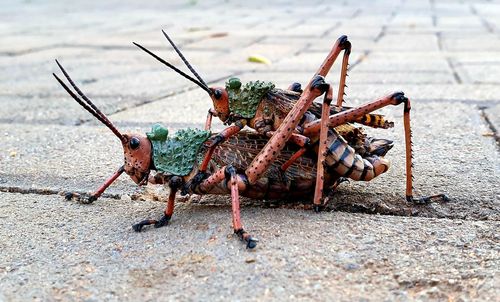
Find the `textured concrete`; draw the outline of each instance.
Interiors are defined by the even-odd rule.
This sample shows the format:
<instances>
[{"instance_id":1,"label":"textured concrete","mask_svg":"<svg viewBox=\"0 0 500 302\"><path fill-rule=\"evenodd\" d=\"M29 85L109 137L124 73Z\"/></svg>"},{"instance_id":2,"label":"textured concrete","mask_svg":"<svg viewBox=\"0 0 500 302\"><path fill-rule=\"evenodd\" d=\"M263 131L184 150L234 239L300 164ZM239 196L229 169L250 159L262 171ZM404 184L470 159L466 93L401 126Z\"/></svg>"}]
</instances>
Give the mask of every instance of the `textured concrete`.
<instances>
[{"instance_id":1,"label":"textured concrete","mask_svg":"<svg viewBox=\"0 0 500 302\"><path fill-rule=\"evenodd\" d=\"M498 298L499 234L500 222L398 217L327 212L321 214L295 209L274 209L244 208L241 215L248 220L248 230L259 235L262 244L253 252L246 251L232 234L229 207L182 205L168 228L136 234L130 228L130 222L161 211L164 204L157 202L127 202L107 200L88 206L63 201L57 196L48 196L41 200L35 195L27 195L0 193L0 217L3 227L0 231L2 254L0 262L1 292L5 300L124 300L139 301L176 300L284 300L292 298L303 300L459 300L494 299Z\"/></svg>"},{"instance_id":2,"label":"textured concrete","mask_svg":"<svg viewBox=\"0 0 500 302\"><path fill-rule=\"evenodd\" d=\"M500 294L500 240L498 233L500 214L499 110L500 106L500 5L494 2L474 1L341 1L252 1L252 5L236 1L179 1L136 3L125 1L107 1L101 4L75 1L70 5L59 2L3 1L0 13L0 183L0 301L205 300L329 300L364 301L448 300L452 301L495 300ZM452 201L424 206L410 205L404 201L404 152L401 108L385 108L379 111L395 122L394 130L366 130L372 135L396 141L387 157L393 164L388 172L370 183L344 183L330 200L329 211L315 216L306 205L245 199L242 214L247 229L261 240L257 250L249 253L231 233L228 197L196 196L181 199L170 227L134 234L130 227L135 221L161 215L166 192L160 187L137 188L125 175L109 188L107 197L88 206L65 201L60 194L67 191L91 192L121 164L123 154L118 140L66 95L50 73L59 73L54 58L61 62L83 90L124 131L146 132L154 122L161 122L172 130L203 125L210 102L204 92L136 48L131 42L141 43L182 69L187 71L160 31L165 28L209 85L223 85L228 76L237 75L243 80L269 80L284 88L296 80L306 84L339 35L347 34L353 45L346 100L351 107L395 91L404 91L412 101L412 120L415 156L415 186L417 194L447 193ZM271 60L270 66L248 62L249 55L261 55ZM339 64L335 65L327 78L332 84L338 83ZM214 129L223 129L217 120Z\"/></svg>"}]
</instances>

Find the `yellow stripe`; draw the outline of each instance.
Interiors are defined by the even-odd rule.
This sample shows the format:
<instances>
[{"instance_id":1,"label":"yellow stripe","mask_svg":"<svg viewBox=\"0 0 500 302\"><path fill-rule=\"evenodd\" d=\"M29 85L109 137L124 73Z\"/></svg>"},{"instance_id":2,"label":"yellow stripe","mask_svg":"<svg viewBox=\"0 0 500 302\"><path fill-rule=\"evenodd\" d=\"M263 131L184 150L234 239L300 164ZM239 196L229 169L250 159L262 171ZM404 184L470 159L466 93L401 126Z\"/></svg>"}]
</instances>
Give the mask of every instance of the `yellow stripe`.
<instances>
[{"instance_id":1,"label":"yellow stripe","mask_svg":"<svg viewBox=\"0 0 500 302\"><path fill-rule=\"evenodd\" d=\"M371 120L371 118L370 114L367 114L365 115L366 119L366 124L369 124Z\"/></svg>"}]
</instances>

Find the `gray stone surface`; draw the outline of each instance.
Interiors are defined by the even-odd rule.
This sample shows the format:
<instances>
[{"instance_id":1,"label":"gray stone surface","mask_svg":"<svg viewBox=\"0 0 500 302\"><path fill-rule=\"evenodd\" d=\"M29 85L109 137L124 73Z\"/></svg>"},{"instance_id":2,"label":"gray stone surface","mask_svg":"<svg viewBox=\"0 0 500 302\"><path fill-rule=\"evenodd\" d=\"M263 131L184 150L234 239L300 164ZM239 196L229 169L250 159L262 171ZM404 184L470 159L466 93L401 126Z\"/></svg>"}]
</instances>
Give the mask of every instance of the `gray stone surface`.
<instances>
[{"instance_id":1,"label":"gray stone surface","mask_svg":"<svg viewBox=\"0 0 500 302\"><path fill-rule=\"evenodd\" d=\"M320 300L361 301L496 300L500 294L500 240L498 232L500 217L499 107L500 5L495 2L469 1L361 1L351 2L311 1L190 1L186 0L135 2L114 0L101 3L74 1L69 5L56 2L6 1L0 8L0 189L0 301L40 300L44 301L231 300ZM196 69L210 85L223 85L228 76L237 75L244 81L268 80L283 88L295 81L306 84L339 36L346 33L353 45L346 100L351 107L399 90L411 98L415 158L414 183L417 195L448 193L452 201L418 206L404 202L404 151L401 107L385 108L379 111L395 122L394 130L366 130L371 135L395 140L395 146L387 156L393 165L387 173L368 183L345 182L329 200L329 211L316 215L303 203L267 202L244 199L242 217L247 229L261 240L257 250L250 252L232 235L228 195L181 198L170 226L137 234L129 227L138 220L162 214L166 192L160 187L138 188L124 175L106 191L111 195L89 206L67 201L59 194L67 191L88 192L96 189L121 163L123 154L117 139L66 95L50 73L61 74L53 59L61 61L81 88L124 131L146 132L154 122L163 122L170 130L202 126L211 103L206 93L132 45L135 40L183 70L187 70L159 30L166 29ZM250 55L260 55L272 60L270 66L247 61ZM339 66L335 64L326 80L338 84ZM224 127L215 119L214 130Z\"/></svg>"},{"instance_id":2,"label":"gray stone surface","mask_svg":"<svg viewBox=\"0 0 500 302\"><path fill-rule=\"evenodd\" d=\"M496 135L498 141L498 131L500 131L500 104L496 105L485 109L485 116L489 119L487 120L490 124L490 132L487 134L490 136L494 136Z\"/></svg>"},{"instance_id":3,"label":"gray stone surface","mask_svg":"<svg viewBox=\"0 0 500 302\"><path fill-rule=\"evenodd\" d=\"M449 299L458 300L495 299L498 294L499 239L497 231L499 222L413 218L327 212L321 214L295 209L265 209L246 207L241 211L250 232L259 234L262 246L254 252L247 252L233 235L230 226L230 207L182 204L169 227L137 234L129 227L132 221L155 215L162 210L164 204L157 202L102 200L90 206L61 201L59 197L0 193L0 218L3 226L0 230L0 243L3 253L0 262L0 289L5 300L108 300L112 301L212 300L286 300L292 298L303 300L438 300ZM31 219L33 212L44 214Z\"/></svg>"}]
</instances>

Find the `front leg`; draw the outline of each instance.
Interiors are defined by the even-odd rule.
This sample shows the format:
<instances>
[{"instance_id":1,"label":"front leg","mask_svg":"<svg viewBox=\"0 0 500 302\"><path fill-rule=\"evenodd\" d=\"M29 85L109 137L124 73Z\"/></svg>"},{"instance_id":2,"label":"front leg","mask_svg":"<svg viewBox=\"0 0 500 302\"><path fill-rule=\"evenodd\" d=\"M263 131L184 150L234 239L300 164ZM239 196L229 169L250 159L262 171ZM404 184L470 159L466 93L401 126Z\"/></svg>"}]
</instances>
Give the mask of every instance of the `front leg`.
<instances>
[{"instance_id":1,"label":"front leg","mask_svg":"<svg viewBox=\"0 0 500 302\"><path fill-rule=\"evenodd\" d=\"M175 196L178 189L182 186L183 182L182 178L177 176L173 176L169 182L170 192L168 197L167 206L162 217L158 220L152 219L147 219L140 222L132 226L133 230L137 232L141 232L142 228L147 225L151 225L153 224L155 228L163 227L163 226L167 225L173 215L175 203Z\"/></svg>"},{"instance_id":2,"label":"front leg","mask_svg":"<svg viewBox=\"0 0 500 302\"><path fill-rule=\"evenodd\" d=\"M233 166L228 166L225 170L225 175L227 180L230 185L231 193L232 209L233 227L234 231L242 241L246 242L246 246L248 249L252 249L256 247L258 240L245 231L241 222L240 207L239 195L240 185L244 191L246 184L236 175L236 170Z\"/></svg>"},{"instance_id":3,"label":"front leg","mask_svg":"<svg viewBox=\"0 0 500 302\"><path fill-rule=\"evenodd\" d=\"M212 108L208 110L208 112L207 117L205 125L205 130L209 130L211 129L212 119L213 116L217 116L217 112L213 109Z\"/></svg>"},{"instance_id":4,"label":"front leg","mask_svg":"<svg viewBox=\"0 0 500 302\"><path fill-rule=\"evenodd\" d=\"M89 195L85 194L82 196L76 193L72 192L67 192L65 195L65 199L68 200L75 199L79 201L84 204L89 204L93 202L98 199L109 186L125 171L123 166L121 166L113 175L106 180L104 184L99 187L95 192Z\"/></svg>"}]
</instances>

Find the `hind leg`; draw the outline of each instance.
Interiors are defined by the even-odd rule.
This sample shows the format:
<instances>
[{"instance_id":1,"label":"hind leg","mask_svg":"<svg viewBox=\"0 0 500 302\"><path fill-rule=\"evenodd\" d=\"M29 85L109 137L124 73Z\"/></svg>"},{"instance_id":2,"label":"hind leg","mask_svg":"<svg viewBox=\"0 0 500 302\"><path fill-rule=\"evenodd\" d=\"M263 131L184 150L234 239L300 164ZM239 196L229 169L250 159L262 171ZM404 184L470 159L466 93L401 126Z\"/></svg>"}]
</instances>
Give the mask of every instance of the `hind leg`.
<instances>
[{"instance_id":1,"label":"hind leg","mask_svg":"<svg viewBox=\"0 0 500 302\"><path fill-rule=\"evenodd\" d=\"M285 144L290 138L293 132L300 122L305 113L311 105L315 98L326 92L328 85L323 78L328 73L339 54L348 46L348 40L346 36L341 36L336 42L330 52L304 90L299 99L294 106L289 112L273 135L248 167L245 172L250 184L254 184L260 178L279 155Z\"/></svg>"},{"instance_id":2,"label":"hind leg","mask_svg":"<svg viewBox=\"0 0 500 302\"><path fill-rule=\"evenodd\" d=\"M430 201L433 199L440 199L447 202L449 199L446 195L440 194L417 198L413 197L412 176L412 141L410 125L410 110L411 108L409 99L405 97L402 92L398 92L385 97L379 100L368 103L355 108L340 112L329 117L329 127L333 127L350 122L352 122L361 117L365 114L389 105L395 105L404 104L404 125L406 152L406 200L417 203L425 203ZM316 135L321 129L322 121L314 121L304 126L304 135L309 136Z\"/></svg>"},{"instance_id":3,"label":"hind leg","mask_svg":"<svg viewBox=\"0 0 500 302\"><path fill-rule=\"evenodd\" d=\"M329 84L324 99L322 109L321 124L319 144L317 164L316 166L317 168L315 191L313 202L313 207L316 212L321 211L323 196L324 177L325 171L325 159L327 150L328 124L328 119L330 111L330 104L332 100L333 95L332 89Z\"/></svg>"}]
</instances>

